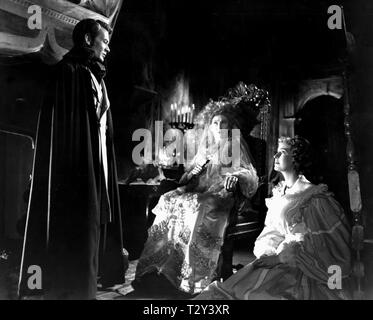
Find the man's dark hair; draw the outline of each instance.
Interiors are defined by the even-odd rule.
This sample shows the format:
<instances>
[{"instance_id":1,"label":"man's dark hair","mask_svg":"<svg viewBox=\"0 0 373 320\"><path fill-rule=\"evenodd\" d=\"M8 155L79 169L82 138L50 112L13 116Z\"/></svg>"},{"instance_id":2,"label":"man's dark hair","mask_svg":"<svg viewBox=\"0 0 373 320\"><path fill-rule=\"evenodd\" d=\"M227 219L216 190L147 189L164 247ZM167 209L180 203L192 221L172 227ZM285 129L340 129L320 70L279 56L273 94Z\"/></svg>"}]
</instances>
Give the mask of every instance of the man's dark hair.
<instances>
[{"instance_id":1,"label":"man's dark hair","mask_svg":"<svg viewBox=\"0 0 373 320\"><path fill-rule=\"evenodd\" d=\"M86 46L85 37L86 34L89 34L93 40L97 36L100 29L102 28L106 29L109 33L109 35L112 31L112 29L105 23L103 21L91 19L83 19L74 27L72 38L73 36L73 42L75 47L82 47Z\"/></svg>"}]
</instances>

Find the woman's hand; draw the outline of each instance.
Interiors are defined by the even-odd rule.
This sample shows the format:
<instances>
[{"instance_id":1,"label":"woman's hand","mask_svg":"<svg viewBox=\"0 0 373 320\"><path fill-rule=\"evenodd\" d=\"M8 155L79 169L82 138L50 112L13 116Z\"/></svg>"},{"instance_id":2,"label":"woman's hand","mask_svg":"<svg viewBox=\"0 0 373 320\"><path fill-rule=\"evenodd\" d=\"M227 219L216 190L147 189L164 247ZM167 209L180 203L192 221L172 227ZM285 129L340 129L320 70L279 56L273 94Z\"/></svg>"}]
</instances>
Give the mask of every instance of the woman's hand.
<instances>
[{"instance_id":1,"label":"woman's hand","mask_svg":"<svg viewBox=\"0 0 373 320\"><path fill-rule=\"evenodd\" d=\"M271 268L281 263L278 255L273 255L269 256L263 256L253 262L253 267L256 268Z\"/></svg>"},{"instance_id":2,"label":"woman's hand","mask_svg":"<svg viewBox=\"0 0 373 320\"><path fill-rule=\"evenodd\" d=\"M238 178L235 176L227 176L224 183L224 186L227 191L234 191L238 182Z\"/></svg>"},{"instance_id":3,"label":"woman's hand","mask_svg":"<svg viewBox=\"0 0 373 320\"><path fill-rule=\"evenodd\" d=\"M202 171L204 168L204 167L200 165L197 165L192 169L191 174L194 175L199 175Z\"/></svg>"},{"instance_id":4,"label":"woman's hand","mask_svg":"<svg viewBox=\"0 0 373 320\"><path fill-rule=\"evenodd\" d=\"M301 248L301 244L300 242L292 241L294 242L286 243L283 248L283 249L279 254L279 259L281 263L285 263L291 266L295 267L296 265L296 257L300 248Z\"/></svg>"}]
</instances>

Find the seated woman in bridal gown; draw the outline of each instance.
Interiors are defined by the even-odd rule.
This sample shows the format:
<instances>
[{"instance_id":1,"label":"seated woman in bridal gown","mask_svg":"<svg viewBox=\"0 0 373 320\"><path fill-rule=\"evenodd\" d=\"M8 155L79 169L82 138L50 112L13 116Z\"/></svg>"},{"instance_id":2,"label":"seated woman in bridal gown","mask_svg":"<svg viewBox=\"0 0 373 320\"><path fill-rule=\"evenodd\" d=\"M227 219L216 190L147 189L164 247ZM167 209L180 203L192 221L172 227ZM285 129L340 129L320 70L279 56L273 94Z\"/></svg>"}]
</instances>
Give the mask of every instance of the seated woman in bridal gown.
<instances>
[{"instance_id":1,"label":"seated woman in bridal gown","mask_svg":"<svg viewBox=\"0 0 373 320\"><path fill-rule=\"evenodd\" d=\"M258 258L221 283L213 281L196 299L346 299L350 299L349 288L349 277L351 269L350 228L342 208L329 191L326 185L312 185L302 173L303 165L308 162L307 157L309 146L307 140L297 136L295 138L283 137L279 139L278 149L274 157L274 169L282 174L284 179L273 190L273 196L265 201L268 208L264 229L255 242L254 255Z\"/></svg>"},{"instance_id":2,"label":"seated woman in bridal gown","mask_svg":"<svg viewBox=\"0 0 373 320\"><path fill-rule=\"evenodd\" d=\"M195 294L201 292L217 276L216 271L230 212L234 205L242 205L254 195L258 186L258 178L247 145L242 137L233 135L231 129L238 128L238 122L235 118L235 110L246 107L244 103L237 107L236 101L243 101L243 97L236 97L232 100L227 99L223 102L210 101L205 110L206 126L196 155L189 170L185 173L181 180L184 185L163 195L152 212L156 215L155 221L149 231L149 236L137 266L135 280L132 284L136 290L147 285L142 282L146 275L153 272L163 275L175 288L189 294Z\"/></svg>"}]
</instances>

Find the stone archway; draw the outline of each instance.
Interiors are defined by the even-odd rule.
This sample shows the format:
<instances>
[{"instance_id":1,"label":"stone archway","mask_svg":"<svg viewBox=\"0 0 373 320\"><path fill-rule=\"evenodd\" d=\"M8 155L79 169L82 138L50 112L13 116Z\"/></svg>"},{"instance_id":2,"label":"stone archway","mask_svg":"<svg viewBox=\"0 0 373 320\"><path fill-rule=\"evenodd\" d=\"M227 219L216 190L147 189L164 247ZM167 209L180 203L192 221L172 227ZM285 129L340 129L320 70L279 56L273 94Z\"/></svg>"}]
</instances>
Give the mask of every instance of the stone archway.
<instances>
[{"instance_id":1,"label":"stone archway","mask_svg":"<svg viewBox=\"0 0 373 320\"><path fill-rule=\"evenodd\" d=\"M301 110L306 103L320 96L330 96L340 100L344 93L344 89L343 76L335 76L331 76L327 78L307 80L300 82L296 89L296 92L282 98L280 102L279 119L279 136L285 135L286 136L294 136L294 123L295 119L294 115Z\"/></svg>"},{"instance_id":2,"label":"stone archway","mask_svg":"<svg viewBox=\"0 0 373 320\"><path fill-rule=\"evenodd\" d=\"M343 78L339 76L333 76L328 78L311 80L303 81L299 86L299 90L295 100L295 112L299 111L309 101L318 97L323 96L330 96L339 99L343 96L344 90Z\"/></svg>"}]
</instances>

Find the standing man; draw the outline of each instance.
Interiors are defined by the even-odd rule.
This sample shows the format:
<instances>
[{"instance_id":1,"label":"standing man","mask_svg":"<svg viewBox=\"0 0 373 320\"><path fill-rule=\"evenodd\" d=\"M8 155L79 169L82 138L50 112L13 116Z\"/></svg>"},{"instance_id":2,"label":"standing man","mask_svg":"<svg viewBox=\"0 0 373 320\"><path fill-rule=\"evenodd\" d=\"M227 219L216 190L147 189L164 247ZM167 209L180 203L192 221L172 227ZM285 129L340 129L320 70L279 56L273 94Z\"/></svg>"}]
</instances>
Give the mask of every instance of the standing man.
<instances>
[{"instance_id":1,"label":"standing man","mask_svg":"<svg viewBox=\"0 0 373 320\"><path fill-rule=\"evenodd\" d=\"M43 101L38 123L36 148L33 169L33 178L28 209L20 273L19 290L20 297L40 294L49 299L96 299L97 278L104 287L124 282L124 274L128 265L123 246L119 196L113 139L113 126L108 96L103 78L106 72L105 59L109 51L109 38L110 28L103 22L91 19L84 19L77 24L73 32L73 47L56 66Z\"/></svg>"}]
</instances>

